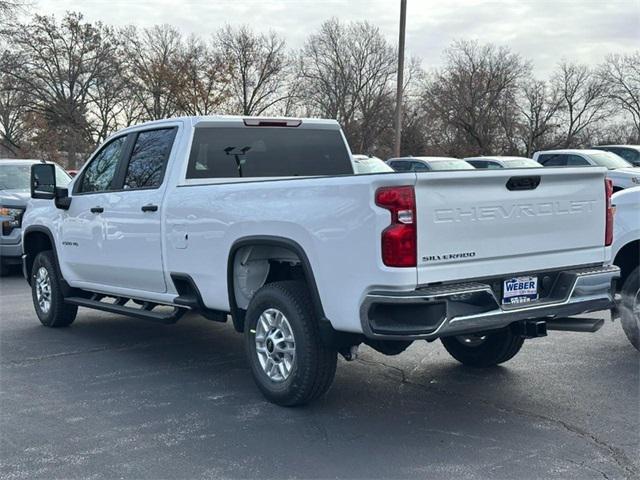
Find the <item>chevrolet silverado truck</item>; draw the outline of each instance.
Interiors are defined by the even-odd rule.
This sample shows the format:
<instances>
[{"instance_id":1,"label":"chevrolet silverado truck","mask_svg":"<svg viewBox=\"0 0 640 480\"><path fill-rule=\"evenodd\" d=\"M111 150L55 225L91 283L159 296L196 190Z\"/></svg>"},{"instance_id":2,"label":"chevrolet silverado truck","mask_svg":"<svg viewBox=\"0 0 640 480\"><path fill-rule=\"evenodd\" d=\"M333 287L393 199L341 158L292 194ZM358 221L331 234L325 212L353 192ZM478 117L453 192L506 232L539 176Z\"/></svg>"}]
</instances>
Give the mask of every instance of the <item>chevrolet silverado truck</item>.
<instances>
[{"instance_id":1,"label":"chevrolet silverado truck","mask_svg":"<svg viewBox=\"0 0 640 480\"><path fill-rule=\"evenodd\" d=\"M348 145L336 121L316 119L277 119L214 116L179 118L153 122L121 130L101 145L66 189L56 185L52 165L34 165L31 177L32 198L23 219L23 270L31 286L36 315L46 327L65 327L74 321L79 306L167 324L175 323L188 310L212 321L231 321L236 331L243 332L247 359L258 387L271 402L289 406L311 402L328 390L334 378L338 352L349 361L363 342L383 354L399 354L415 340L441 340L448 352L461 363L481 368L505 362L518 353L525 339L545 335L547 330L596 331L604 320L575 316L611 308L618 267L608 265L612 232L611 183L605 180L605 168L466 170L354 175L354 162Z\"/></svg>"}]
</instances>

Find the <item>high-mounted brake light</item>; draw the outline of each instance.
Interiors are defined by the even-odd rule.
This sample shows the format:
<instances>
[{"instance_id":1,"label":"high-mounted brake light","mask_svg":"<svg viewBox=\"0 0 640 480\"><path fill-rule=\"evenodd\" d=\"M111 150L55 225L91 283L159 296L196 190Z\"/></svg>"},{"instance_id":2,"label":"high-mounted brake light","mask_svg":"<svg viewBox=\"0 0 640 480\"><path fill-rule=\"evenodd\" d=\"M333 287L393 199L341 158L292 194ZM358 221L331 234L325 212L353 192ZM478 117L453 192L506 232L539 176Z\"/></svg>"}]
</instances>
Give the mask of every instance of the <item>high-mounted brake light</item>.
<instances>
[{"instance_id":1,"label":"high-mounted brake light","mask_svg":"<svg viewBox=\"0 0 640 480\"><path fill-rule=\"evenodd\" d=\"M605 215L606 222L605 231L605 246L609 246L613 243L613 238L614 216L615 208L612 204L613 184L612 180L608 179L605 179L605 202L606 200Z\"/></svg>"},{"instance_id":2,"label":"high-mounted brake light","mask_svg":"<svg viewBox=\"0 0 640 480\"><path fill-rule=\"evenodd\" d=\"M245 126L253 126L276 127L297 127L302 124L302 120L296 119L273 119L263 118L265 119L257 118L247 118L243 119Z\"/></svg>"},{"instance_id":3,"label":"high-mounted brake light","mask_svg":"<svg viewBox=\"0 0 640 480\"><path fill-rule=\"evenodd\" d=\"M417 244L416 211L415 193L413 186L382 187L376 191L375 200L377 205L390 211L391 215L391 224L382 233L382 258L384 265L392 267L415 267L417 263Z\"/></svg>"}]
</instances>

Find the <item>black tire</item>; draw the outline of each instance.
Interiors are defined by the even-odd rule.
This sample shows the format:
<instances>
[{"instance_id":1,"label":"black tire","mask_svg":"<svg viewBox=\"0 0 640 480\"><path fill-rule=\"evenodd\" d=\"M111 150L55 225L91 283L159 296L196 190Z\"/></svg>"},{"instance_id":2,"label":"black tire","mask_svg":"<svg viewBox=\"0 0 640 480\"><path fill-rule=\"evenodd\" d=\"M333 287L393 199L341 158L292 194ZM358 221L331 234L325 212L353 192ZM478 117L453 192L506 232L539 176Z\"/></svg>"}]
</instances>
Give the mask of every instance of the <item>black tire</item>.
<instances>
[{"instance_id":1,"label":"black tire","mask_svg":"<svg viewBox=\"0 0 640 480\"><path fill-rule=\"evenodd\" d=\"M503 329L477 334L473 336L456 336L441 338L442 343L450 355L463 364L467 366L482 368L494 366L507 361L514 357L520 350L524 342L524 338L516 334L508 327ZM477 344L474 344L474 338L480 340Z\"/></svg>"},{"instance_id":2,"label":"black tire","mask_svg":"<svg viewBox=\"0 0 640 480\"><path fill-rule=\"evenodd\" d=\"M284 406L294 406L306 404L320 397L330 388L335 375L337 360L337 352L327 347L322 343L318 328L318 320L315 315L313 305L306 286L303 282L293 281L283 281L268 284L259 289L250 302L245 319L245 348L255 382L266 398L273 403ZM277 309L284 315L292 331L295 341L295 358L287 378L274 381L268 376L260 362L256 344L256 328L261 315L268 309Z\"/></svg>"},{"instance_id":3,"label":"black tire","mask_svg":"<svg viewBox=\"0 0 640 480\"><path fill-rule=\"evenodd\" d=\"M33 303L38 317L41 323L45 326L55 328L68 326L73 323L77 314L78 306L65 303L60 283L61 276L58 270L55 258L51 250L41 252L35 257L31 274L31 286ZM49 279L49 308L45 310L40 304L38 300L38 276L41 269L44 269Z\"/></svg>"},{"instance_id":4,"label":"black tire","mask_svg":"<svg viewBox=\"0 0 640 480\"><path fill-rule=\"evenodd\" d=\"M640 267L636 267L628 276L622 285L621 294L622 299L619 306L620 318L623 330L631 343L640 352Z\"/></svg>"},{"instance_id":5,"label":"black tire","mask_svg":"<svg viewBox=\"0 0 640 480\"><path fill-rule=\"evenodd\" d=\"M0 277L2 277L6 276L10 273L10 269L9 266L0 261Z\"/></svg>"}]
</instances>

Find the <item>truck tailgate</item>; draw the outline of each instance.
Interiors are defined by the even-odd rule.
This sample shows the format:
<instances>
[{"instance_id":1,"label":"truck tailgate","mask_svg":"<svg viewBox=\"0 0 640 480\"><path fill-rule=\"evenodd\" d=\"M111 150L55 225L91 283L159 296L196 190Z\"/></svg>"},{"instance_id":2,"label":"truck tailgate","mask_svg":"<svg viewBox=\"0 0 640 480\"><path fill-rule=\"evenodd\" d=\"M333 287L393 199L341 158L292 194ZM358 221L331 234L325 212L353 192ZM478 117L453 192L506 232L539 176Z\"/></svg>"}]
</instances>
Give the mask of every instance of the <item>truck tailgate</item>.
<instances>
[{"instance_id":1,"label":"truck tailgate","mask_svg":"<svg viewBox=\"0 0 640 480\"><path fill-rule=\"evenodd\" d=\"M563 267L602 263L605 259L605 169L581 167L510 170L495 170L421 173L416 175L417 234L418 246L418 283L422 285L438 281L448 281L532 272Z\"/></svg>"}]
</instances>

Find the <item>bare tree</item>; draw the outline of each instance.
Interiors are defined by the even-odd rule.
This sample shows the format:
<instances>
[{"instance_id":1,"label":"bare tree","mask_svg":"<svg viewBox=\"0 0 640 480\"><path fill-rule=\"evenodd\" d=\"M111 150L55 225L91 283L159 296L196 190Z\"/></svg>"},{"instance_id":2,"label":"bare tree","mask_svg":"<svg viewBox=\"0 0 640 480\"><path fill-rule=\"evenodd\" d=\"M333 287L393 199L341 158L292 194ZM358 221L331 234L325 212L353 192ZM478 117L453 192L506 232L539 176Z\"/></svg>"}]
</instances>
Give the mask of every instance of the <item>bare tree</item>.
<instances>
[{"instance_id":1,"label":"bare tree","mask_svg":"<svg viewBox=\"0 0 640 480\"><path fill-rule=\"evenodd\" d=\"M0 77L0 144L14 156L18 156L21 147L26 134L25 120L29 101L26 97L26 94L16 86L14 78L3 73ZM0 72L10 69L16 68L15 59L5 53L0 59Z\"/></svg>"},{"instance_id":2,"label":"bare tree","mask_svg":"<svg viewBox=\"0 0 640 480\"><path fill-rule=\"evenodd\" d=\"M559 128L558 112L561 108L563 100L557 93L551 90L545 82L529 79L523 84L518 104L520 119L518 123L517 134L524 147L523 154L528 157L538 150L551 146L552 138Z\"/></svg>"},{"instance_id":3,"label":"bare tree","mask_svg":"<svg viewBox=\"0 0 640 480\"><path fill-rule=\"evenodd\" d=\"M126 122L125 110L128 104L131 93L127 79L124 74L123 55L123 48L121 43L117 40L115 31L110 28L106 28L104 34L110 41L114 47L113 54L104 58L101 70L93 88L89 90L88 119L91 133L96 143L100 143L117 130L130 124Z\"/></svg>"},{"instance_id":4,"label":"bare tree","mask_svg":"<svg viewBox=\"0 0 640 480\"><path fill-rule=\"evenodd\" d=\"M181 33L170 25L157 25L139 32L134 26L127 27L121 31L121 35L124 39L125 67L130 90L143 112L146 119L152 120L166 118L175 114L178 108L176 99L181 77L185 72L184 58L182 54L183 42Z\"/></svg>"},{"instance_id":5,"label":"bare tree","mask_svg":"<svg viewBox=\"0 0 640 480\"><path fill-rule=\"evenodd\" d=\"M606 94L606 86L600 77L591 69L585 65L564 62L559 65L558 70L552 77L552 84L562 99L562 111L561 122L564 127L563 136L561 142L564 147L579 146L585 143L589 143L587 133L589 129L606 118L609 113L609 104Z\"/></svg>"},{"instance_id":6,"label":"bare tree","mask_svg":"<svg viewBox=\"0 0 640 480\"><path fill-rule=\"evenodd\" d=\"M519 81L529 75L530 65L508 49L491 45L481 45L476 42L466 41L457 41L445 53L446 64L442 70L436 73L426 85L423 94L423 101L429 104L429 109L442 125L453 127L457 131L453 137L459 144L451 154L492 154L498 147L497 140L504 130L504 113L509 110L513 110Z\"/></svg>"},{"instance_id":7,"label":"bare tree","mask_svg":"<svg viewBox=\"0 0 640 480\"><path fill-rule=\"evenodd\" d=\"M29 24L19 24L4 35L10 35L11 57L16 68L4 68L1 73L12 78L16 87L29 101L28 108L40 116L43 121L38 124L58 133L45 137L56 138L54 145L60 150L67 152L67 158L71 165L76 165L77 153L86 151L93 142L86 115L91 91L103 76L107 59L113 54L114 48L101 23L93 24L84 22L81 14L69 13L58 23L55 18L36 15Z\"/></svg>"},{"instance_id":8,"label":"bare tree","mask_svg":"<svg viewBox=\"0 0 640 480\"><path fill-rule=\"evenodd\" d=\"M386 40L377 27L365 22L342 24L336 18L323 23L318 33L311 35L303 47L298 63L298 76L301 82L300 95L309 113L335 119L341 123L354 151L368 152L379 148L375 145L384 135L385 129L392 128L394 101L394 85L396 69L396 57L394 49Z\"/></svg>"},{"instance_id":9,"label":"bare tree","mask_svg":"<svg viewBox=\"0 0 640 480\"><path fill-rule=\"evenodd\" d=\"M230 78L219 53L196 37L191 37L188 41L183 53L184 74L180 78L177 94L177 105L180 112L187 115L209 115L220 111L229 96L229 84Z\"/></svg>"},{"instance_id":10,"label":"bare tree","mask_svg":"<svg viewBox=\"0 0 640 480\"><path fill-rule=\"evenodd\" d=\"M606 57L606 59L599 72L600 79L604 83L607 96L623 111L629 114L635 127L635 134L636 142L640 142L640 50L628 55L613 54Z\"/></svg>"},{"instance_id":11,"label":"bare tree","mask_svg":"<svg viewBox=\"0 0 640 480\"><path fill-rule=\"evenodd\" d=\"M245 115L260 115L268 111L273 107L286 100L288 96L286 86L289 79L289 63L284 40L275 33L263 34L256 34L247 27L241 27L237 29L227 26L217 34L216 41L222 60L227 66L229 75L232 109L234 113Z\"/></svg>"},{"instance_id":12,"label":"bare tree","mask_svg":"<svg viewBox=\"0 0 640 480\"><path fill-rule=\"evenodd\" d=\"M33 2L22 0L0 0L0 20L5 22L14 21L20 13L24 13L32 6ZM4 28L0 27L0 31Z\"/></svg>"}]
</instances>

